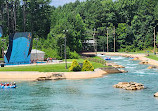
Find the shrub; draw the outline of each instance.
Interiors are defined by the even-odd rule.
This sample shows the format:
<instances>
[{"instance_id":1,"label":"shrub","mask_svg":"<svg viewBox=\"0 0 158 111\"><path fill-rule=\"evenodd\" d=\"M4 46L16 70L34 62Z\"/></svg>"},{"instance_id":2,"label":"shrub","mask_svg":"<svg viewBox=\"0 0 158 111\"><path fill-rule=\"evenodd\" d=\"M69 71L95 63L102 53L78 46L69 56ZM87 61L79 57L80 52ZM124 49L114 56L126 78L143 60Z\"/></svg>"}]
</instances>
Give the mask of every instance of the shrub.
<instances>
[{"instance_id":1,"label":"shrub","mask_svg":"<svg viewBox=\"0 0 158 111\"><path fill-rule=\"evenodd\" d=\"M83 63L82 71L94 71L94 68L91 63L87 60L86 59Z\"/></svg>"},{"instance_id":2,"label":"shrub","mask_svg":"<svg viewBox=\"0 0 158 111\"><path fill-rule=\"evenodd\" d=\"M78 53L75 51L74 52L70 52L70 59L78 59L80 57Z\"/></svg>"},{"instance_id":3,"label":"shrub","mask_svg":"<svg viewBox=\"0 0 158 111\"><path fill-rule=\"evenodd\" d=\"M69 69L69 71L81 71L81 68L79 64L76 60L74 60L71 65Z\"/></svg>"}]
</instances>

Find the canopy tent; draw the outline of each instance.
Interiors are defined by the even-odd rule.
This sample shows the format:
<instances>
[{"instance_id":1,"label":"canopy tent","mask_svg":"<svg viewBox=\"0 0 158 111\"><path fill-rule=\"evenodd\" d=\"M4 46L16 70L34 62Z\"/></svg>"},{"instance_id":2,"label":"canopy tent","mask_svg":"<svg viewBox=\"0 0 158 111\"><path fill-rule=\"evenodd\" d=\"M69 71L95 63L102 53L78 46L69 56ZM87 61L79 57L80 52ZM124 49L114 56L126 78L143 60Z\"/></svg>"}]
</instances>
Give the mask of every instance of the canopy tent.
<instances>
[{"instance_id":1,"label":"canopy tent","mask_svg":"<svg viewBox=\"0 0 158 111\"><path fill-rule=\"evenodd\" d=\"M44 61L44 58L45 52L35 49L32 49L31 54L31 60L33 60Z\"/></svg>"}]
</instances>

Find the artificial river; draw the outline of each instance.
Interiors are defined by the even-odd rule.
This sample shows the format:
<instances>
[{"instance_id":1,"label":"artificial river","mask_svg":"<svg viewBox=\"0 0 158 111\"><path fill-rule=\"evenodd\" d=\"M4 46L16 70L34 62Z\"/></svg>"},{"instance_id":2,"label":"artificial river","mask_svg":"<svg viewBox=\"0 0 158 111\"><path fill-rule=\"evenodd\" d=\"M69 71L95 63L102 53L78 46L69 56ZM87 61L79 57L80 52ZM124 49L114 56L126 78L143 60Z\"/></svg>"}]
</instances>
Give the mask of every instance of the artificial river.
<instances>
[{"instance_id":1,"label":"artificial river","mask_svg":"<svg viewBox=\"0 0 158 111\"><path fill-rule=\"evenodd\" d=\"M5 111L21 111L25 110L34 111L151 111L158 111L158 98L153 97L154 93L158 92L158 70L154 69L147 69L148 65L138 65L139 61L132 61L128 58L120 57L112 57L112 61L118 64L127 67L124 69L130 71L127 73L115 74L111 74L107 75L102 78L91 79L83 80L70 80L50 81L28 82L17 82L18 88L14 89L0 89L0 99L1 101L0 110ZM130 91L111 87L119 82L129 82L132 81L144 84L146 89L135 91Z\"/></svg>"}]
</instances>

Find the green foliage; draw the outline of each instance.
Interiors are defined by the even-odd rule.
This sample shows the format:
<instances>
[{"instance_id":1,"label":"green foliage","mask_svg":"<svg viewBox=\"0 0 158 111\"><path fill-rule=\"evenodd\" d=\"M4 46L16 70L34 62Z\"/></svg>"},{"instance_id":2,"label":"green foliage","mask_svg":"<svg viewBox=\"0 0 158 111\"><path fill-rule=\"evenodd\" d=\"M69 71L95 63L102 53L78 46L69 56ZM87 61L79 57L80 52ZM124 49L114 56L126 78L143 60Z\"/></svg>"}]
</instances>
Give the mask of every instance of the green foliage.
<instances>
[{"instance_id":1,"label":"green foliage","mask_svg":"<svg viewBox=\"0 0 158 111\"><path fill-rule=\"evenodd\" d=\"M79 59L80 57L80 56L75 50L74 52L70 52L70 57L68 58L73 59Z\"/></svg>"},{"instance_id":2,"label":"green foliage","mask_svg":"<svg viewBox=\"0 0 158 111\"><path fill-rule=\"evenodd\" d=\"M157 55L152 55L148 54L150 55L145 57L158 61L158 59Z\"/></svg>"},{"instance_id":3,"label":"green foliage","mask_svg":"<svg viewBox=\"0 0 158 111\"><path fill-rule=\"evenodd\" d=\"M94 68L92 64L87 60L86 60L83 62L82 71L94 71Z\"/></svg>"},{"instance_id":4,"label":"green foliage","mask_svg":"<svg viewBox=\"0 0 158 111\"><path fill-rule=\"evenodd\" d=\"M24 1L18 0L1 0L0 2L0 17L1 15L2 13L2 19L4 20L1 20L1 16L0 18L0 22L2 22L4 34L4 36L11 34L9 33L17 32L21 32L25 31L29 32L33 32L33 36L36 35L37 35L41 38L46 38L50 30L50 15L52 10L53 12L54 8L55 7L52 7L48 4L52 1L48 0L22 0Z\"/></svg>"},{"instance_id":5,"label":"green foliage","mask_svg":"<svg viewBox=\"0 0 158 111\"><path fill-rule=\"evenodd\" d=\"M59 53L57 49L53 49L50 48L42 50L45 52L45 58L49 57L58 59L62 59L61 58L58 53Z\"/></svg>"},{"instance_id":6,"label":"green foliage","mask_svg":"<svg viewBox=\"0 0 158 111\"><path fill-rule=\"evenodd\" d=\"M81 2L77 1L73 3L66 4L57 8L49 5L50 0L25 0L25 2L21 2L20 0L15 0L11 2L8 0L0 0L0 24L2 23L4 31L4 36L6 36L13 32L20 32L24 31L24 27L28 31L33 32L33 37L37 37L41 39L37 42L37 49L46 50L47 56L55 56L56 58L63 58L63 56L61 57L61 52L65 51L63 46L66 36L68 53L67 54L68 58L72 58L70 52L76 51L77 53L83 51L84 47L83 41L87 39L93 39L93 33L94 27L96 29L95 33L95 37L97 40L97 47L98 51L106 51L107 39L107 26L108 28L108 34L109 52L114 50L113 43L114 45L114 26L116 30L115 36L116 38L116 51L134 51L143 50L150 47L153 47L153 27L156 27L156 32L158 32L158 25L157 27L158 19L158 4L157 0L102 0L86 0L85 2ZM91 51L95 48L88 46L84 49L87 51ZM49 53L49 50L55 50L55 55L51 55L54 53ZM36 48L36 41L34 41L33 48ZM68 30L68 32L63 32L63 30ZM15 16L13 10L15 10Z\"/></svg>"},{"instance_id":7,"label":"green foliage","mask_svg":"<svg viewBox=\"0 0 158 111\"><path fill-rule=\"evenodd\" d=\"M74 60L71 65L69 69L69 71L81 71L81 68L79 64L76 60Z\"/></svg>"}]
</instances>

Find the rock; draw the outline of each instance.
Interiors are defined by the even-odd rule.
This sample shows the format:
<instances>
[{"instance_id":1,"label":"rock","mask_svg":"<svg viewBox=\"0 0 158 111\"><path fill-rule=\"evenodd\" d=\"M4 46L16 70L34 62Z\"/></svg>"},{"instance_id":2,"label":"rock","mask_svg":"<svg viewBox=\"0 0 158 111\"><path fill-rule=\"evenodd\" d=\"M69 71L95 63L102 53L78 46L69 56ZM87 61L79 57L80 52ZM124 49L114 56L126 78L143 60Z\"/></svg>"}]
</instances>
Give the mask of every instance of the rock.
<instances>
[{"instance_id":1,"label":"rock","mask_svg":"<svg viewBox=\"0 0 158 111\"><path fill-rule=\"evenodd\" d=\"M131 60L138 60L140 58L136 57Z\"/></svg>"},{"instance_id":2,"label":"rock","mask_svg":"<svg viewBox=\"0 0 158 111\"><path fill-rule=\"evenodd\" d=\"M117 84L122 85L128 84L128 82L120 82Z\"/></svg>"},{"instance_id":3,"label":"rock","mask_svg":"<svg viewBox=\"0 0 158 111\"><path fill-rule=\"evenodd\" d=\"M148 64L148 62L146 61L142 61L138 64Z\"/></svg>"},{"instance_id":4,"label":"rock","mask_svg":"<svg viewBox=\"0 0 158 111\"><path fill-rule=\"evenodd\" d=\"M133 82L120 82L117 84L112 86L116 88L121 88L127 90L137 90L144 89L144 85L139 83Z\"/></svg>"},{"instance_id":5,"label":"rock","mask_svg":"<svg viewBox=\"0 0 158 111\"><path fill-rule=\"evenodd\" d=\"M142 89L140 87L136 87L138 91L139 90Z\"/></svg>"},{"instance_id":6,"label":"rock","mask_svg":"<svg viewBox=\"0 0 158 111\"><path fill-rule=\"evenodd\" d=\"M152 66L150 66L146 69L152 69Z\"/></svg>"},{"instance_id":7,"label":"rock","mask_svg":"<svg viewBox=\"0 0 158 111\"><path fill-rule=\"evenodd\" d=\"M129 72L121 69L119 70L123 73L126 73Z\"/></svg>"},{"instance_id":8,"label":"rock","mask_svg":"<svg viewBox=\"0 0 158 111\"><path fill-rule=\"evenodd\" d=\"M124 66L120 65L112 65L113 67L118 68L126 68Z\"/></svg>"},{"instance_id":9,"label":"rock","mask_svg":"<svg viewBox=\"0 0 158 111\"><path fill-rule=\"evenodd\" d=\"M37 78L37 81L42 81L49 80L53 80L51 78L47 77L41 77Z\"/></svg>"},{"instance_id":10,"label":"rock","mask_svg":"<svg viewBox=\"0 0 158 111\"><path fill-rule=\"evenodd\" d=\"M158 97L158 92L154 94L154 97Z\"/></svg>"},{"instance_id":11,"label":"rock","mask_svg":"<svg viewBox=\"0 0 158 111\"><path fill-rule=\"evenodd\" d=\"M116 68L112 67L106 67L102 68L99 68L102 70L108 73L108 74L121 73L123 73L121 71Z\"/></svg>"},{"instance_id":12,"label":"rock","mask_svg":"<svg viewBox=\"0 0 158 111\"><path fill-rule=\"evenodd\" d=\"M150 66L146 69L151 69L156 68L156 66Z\"/></svg>"}]
</instances>

